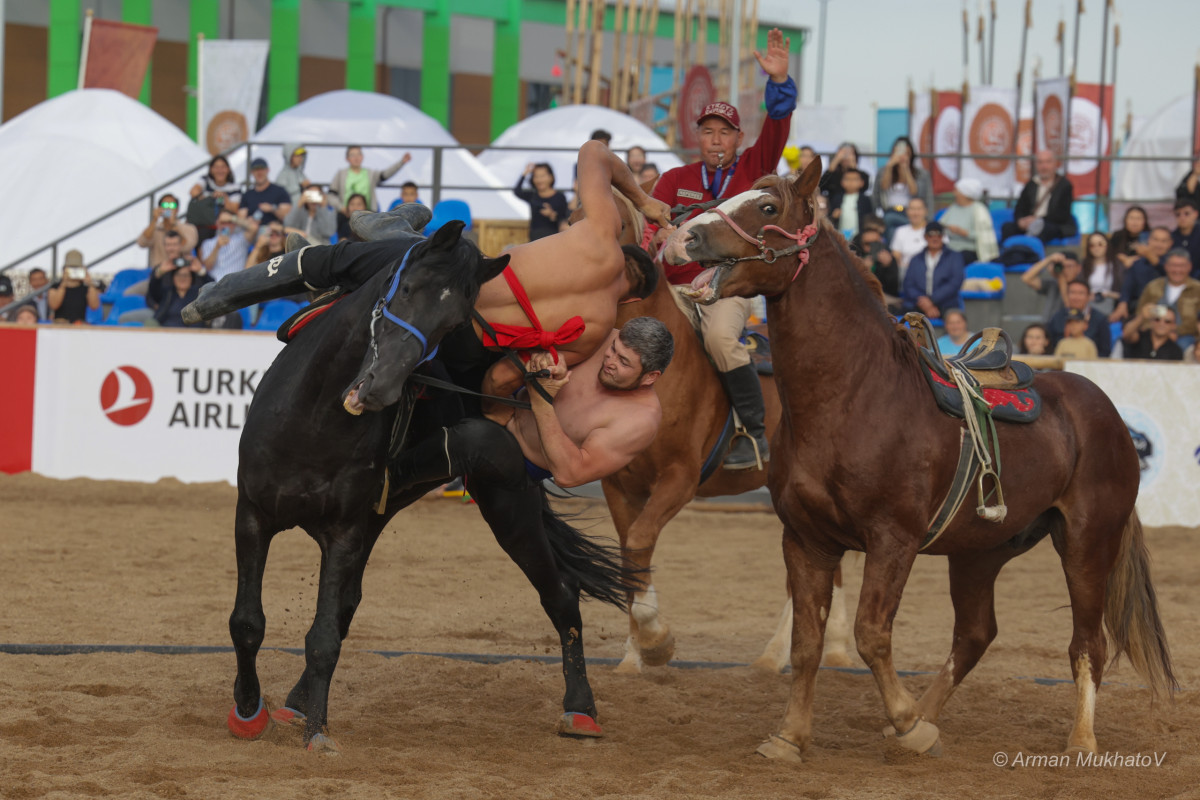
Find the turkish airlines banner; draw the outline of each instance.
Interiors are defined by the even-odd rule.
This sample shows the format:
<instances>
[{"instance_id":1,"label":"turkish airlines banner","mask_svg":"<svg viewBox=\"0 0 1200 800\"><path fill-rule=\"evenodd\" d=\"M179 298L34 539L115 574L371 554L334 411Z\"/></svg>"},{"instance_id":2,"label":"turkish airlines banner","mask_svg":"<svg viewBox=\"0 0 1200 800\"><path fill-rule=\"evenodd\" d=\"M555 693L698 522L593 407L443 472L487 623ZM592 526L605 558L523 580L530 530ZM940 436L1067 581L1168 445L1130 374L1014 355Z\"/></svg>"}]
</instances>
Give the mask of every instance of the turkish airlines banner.
<instances>
[{"instance_id":1,"label":"turkish airlines banner","mask_svg":"<svg viewBox=\"0 0 1200 800\"><path fill-rule=\"evenodd\" d=\"M83 57L78 88L104 88L116 90L136 99L140 96L157 37L158 28L89 18L82 48Z\"/></svg>"},{"instance_id":2,"label":"turkish airlines banner","mask_svg":"<svg viewBox=\"0 0 1200 800\"><path fill-rule=\"evenodd\" d=\"M1049 150L1062 158L1066 152L1066 112L1070 96L1069 78L1060 77L1037 80L1034 89L1035 105L1035 124L1036 140L1035 151Z\"/></svg>"},{"instance_id":3,"label":"turkish airlines banner","mask_svg":"<svg viewBox=\"0 0 1200 800\"><path fill-rule=\"evenodd\" d=\"M198 131L199 143L214 156L246 141L256 131L263 79L269 50L269 42L264 40L205 40L199 44L199 80L198 97L200 126Z\"/></svg>"},{"instance_id":4,"label":"turkish airlines banner","mask_svg":"<svg viewBox=\"0 0 1200 800\"><path fill-rule=\"evenodd\" d=\"M1070 130L1070 157L1066 173L1073 184L1075 198L1099 193L1102 197L1109 194L1111 162L1096 160L1097 155L1110 156L1112 142L1113 86L1104 87L1103 119L1101 119L1100 98L1100 86L1096 84L1076 84L1076 91L1071 103Z\"/></svg>"},{"instance_id":5,"label":"turkish airlines banner","mask_svg":"<svg viewBox=\"0 0 1200 800\"><path fill-rule=\"evenodd\" d=\"M951 191L959 176L959 160L962 126L962 92L946 91L937 91L936 111L932 132L932 151L940 155L933 161L933 189L935 193L943 193Z\"/></svg>"},{"instance_id":6,"label":"turkish airlines banner","mask_svg":"<svg viewBox=\"0 0 1200 800\"><path fill-rule=\"evenodd\" d=\"M87 478L154 482L166 476L186 481L236 481L240 433L257 385L283 345L270 334L66 327L0 330L0 348L21 367L12 385L4 388L4 435L0 443L0 464L7 472L28 469L54 478Z\"/></svg>"},{"instance_id":7,"label":"turkish airlines banner","mask_svg":"<svg viewBox=\"0 0 1200 800\"><path fill-rule=\"evenodd\" d=\"M984 86L973 88L964 111L963 132L965 139L964 151L970 156L962 161L961 177L978 179L992 197L1011 197L1015 172L1013 162L1009 157L1014 153L1016 125L1013 115L1016 99L1016 89Z\"/></svg>"}]
</instances>

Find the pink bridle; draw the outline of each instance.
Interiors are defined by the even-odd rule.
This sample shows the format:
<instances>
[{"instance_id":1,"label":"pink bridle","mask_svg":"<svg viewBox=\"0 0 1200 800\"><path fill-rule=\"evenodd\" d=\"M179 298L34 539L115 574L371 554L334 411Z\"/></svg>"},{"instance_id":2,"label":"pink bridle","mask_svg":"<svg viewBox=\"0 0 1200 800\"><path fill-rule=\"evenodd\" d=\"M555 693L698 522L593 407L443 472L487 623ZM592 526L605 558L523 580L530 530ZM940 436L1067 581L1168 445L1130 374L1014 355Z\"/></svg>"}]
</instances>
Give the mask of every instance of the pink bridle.
<instances>
[{"instance_id":1,"label":"pink bridle","mask_svg":"<svg viewBox=\"0 0 1200 800\"><path fill-rule=\"evenodd\" d=\"M723 263L733 263L751 260L761 260L768 264L773 263L780 257L797 254L798 266L790 282L794 282L809 260L809 249L815 241L818 231L817 225L811 223L794 234L772 224L763 226L759 237L754 237L747 233L722 210L718 207L711 209L743 239L758 248L759 255L730 259ZM774 231L797 243L780 250L766 246L764 235L768 231Z\"/></svg>"}]
</instances>

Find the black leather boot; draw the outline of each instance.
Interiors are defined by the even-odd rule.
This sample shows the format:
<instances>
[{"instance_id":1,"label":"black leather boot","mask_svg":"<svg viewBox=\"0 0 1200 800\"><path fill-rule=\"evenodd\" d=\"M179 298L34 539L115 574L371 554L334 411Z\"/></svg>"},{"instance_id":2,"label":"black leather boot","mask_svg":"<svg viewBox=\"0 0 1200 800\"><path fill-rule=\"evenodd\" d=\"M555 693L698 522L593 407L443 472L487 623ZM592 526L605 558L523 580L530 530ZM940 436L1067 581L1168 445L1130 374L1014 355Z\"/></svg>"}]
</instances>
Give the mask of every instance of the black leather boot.
<instances>
[{"instance_id":1,"label":"black leather boot","mask_svg":"<svg viewBox=\"0 0 1200 800\"><path fill-rule=\"evenodd\" d=\"M303 293L310 289L300 274L298 250L271 259L225 276L218 281L202 287L197 299L183 309L181 315L184 321L191 324L216 318L256 303Z\"/></svg>"},{"instance_id":2,"label":"black leather boot","mask_svg":"<svg viewBox=\"0 0 1200 800\"><path fill-rule=\"evenodd\" d=\"M750 364L720 374L722 383L746 432L753 440L743 435L735 435L728 454L722 464L725 469L748 469L757 467L754 444L757 444L759 458L765 464L769 459L769 450L764 422L765 412L760 382L755 367Z\"/></svg>"}]
</instances>

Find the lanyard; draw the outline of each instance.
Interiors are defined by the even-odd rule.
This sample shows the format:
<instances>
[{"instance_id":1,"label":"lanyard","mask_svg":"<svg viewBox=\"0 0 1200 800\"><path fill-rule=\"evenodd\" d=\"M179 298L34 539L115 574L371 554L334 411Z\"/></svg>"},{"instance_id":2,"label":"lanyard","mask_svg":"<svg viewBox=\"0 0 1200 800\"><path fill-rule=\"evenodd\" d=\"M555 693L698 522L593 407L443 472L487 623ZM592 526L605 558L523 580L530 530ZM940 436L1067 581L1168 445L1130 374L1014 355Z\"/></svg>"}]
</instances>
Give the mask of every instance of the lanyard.
<instances>
[{"instance_id":1,"label":"lanyard","mask_svg":"<svg viewBox=\"0 0 1200 800\"><path fill-rule=\"evenodd\" d=\"M728 173L725 176L719 190L714 192L710 183L706 164L702 162L701 166L702 170L702 180L704 187L712 193L714 198L720 198L726 191L738 164L740 157L739 155L728 169ZM714 183L720 179L722 170L718 169L714 179Z\"/></svg>"}]
</instances>

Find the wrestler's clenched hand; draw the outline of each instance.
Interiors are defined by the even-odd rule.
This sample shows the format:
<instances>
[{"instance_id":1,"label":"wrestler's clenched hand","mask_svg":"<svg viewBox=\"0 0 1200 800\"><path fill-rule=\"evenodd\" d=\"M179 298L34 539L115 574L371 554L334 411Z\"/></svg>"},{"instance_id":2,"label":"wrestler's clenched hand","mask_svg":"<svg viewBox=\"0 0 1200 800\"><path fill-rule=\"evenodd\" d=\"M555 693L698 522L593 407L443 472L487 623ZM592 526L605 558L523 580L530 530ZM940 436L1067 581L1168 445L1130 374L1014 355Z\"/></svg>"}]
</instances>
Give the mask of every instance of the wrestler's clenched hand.
<instances>
[{"instance_id":1,"label":"wrestler's clenched hand","mask_svg":"<svg viewBox=\"0 0 1200 800\"><path fill-rule=\"evenodd\" d=\"M549 377L537 379L539 383L552 397L556 395L560 389L568 383L570 376L570 372L567 367L564 359L560 358L557 364L550 353L543 351L537 351L532 354L528 364L528 371L532 373L542 371L549 372Z\"/></svg>"},{"instance_id":2,"label":"wrestler's clenched hand","mask_svg":"<svg viewBox=\"0 0 1200 800\"><path fill-rule=\"evenodd\" d=\"M662 201L647 195L645 200L638 205L639 211L646 217L648 221L662 228L671 228L671 220L670 211L671 207Z\"/></svg>"}]
</instances>

